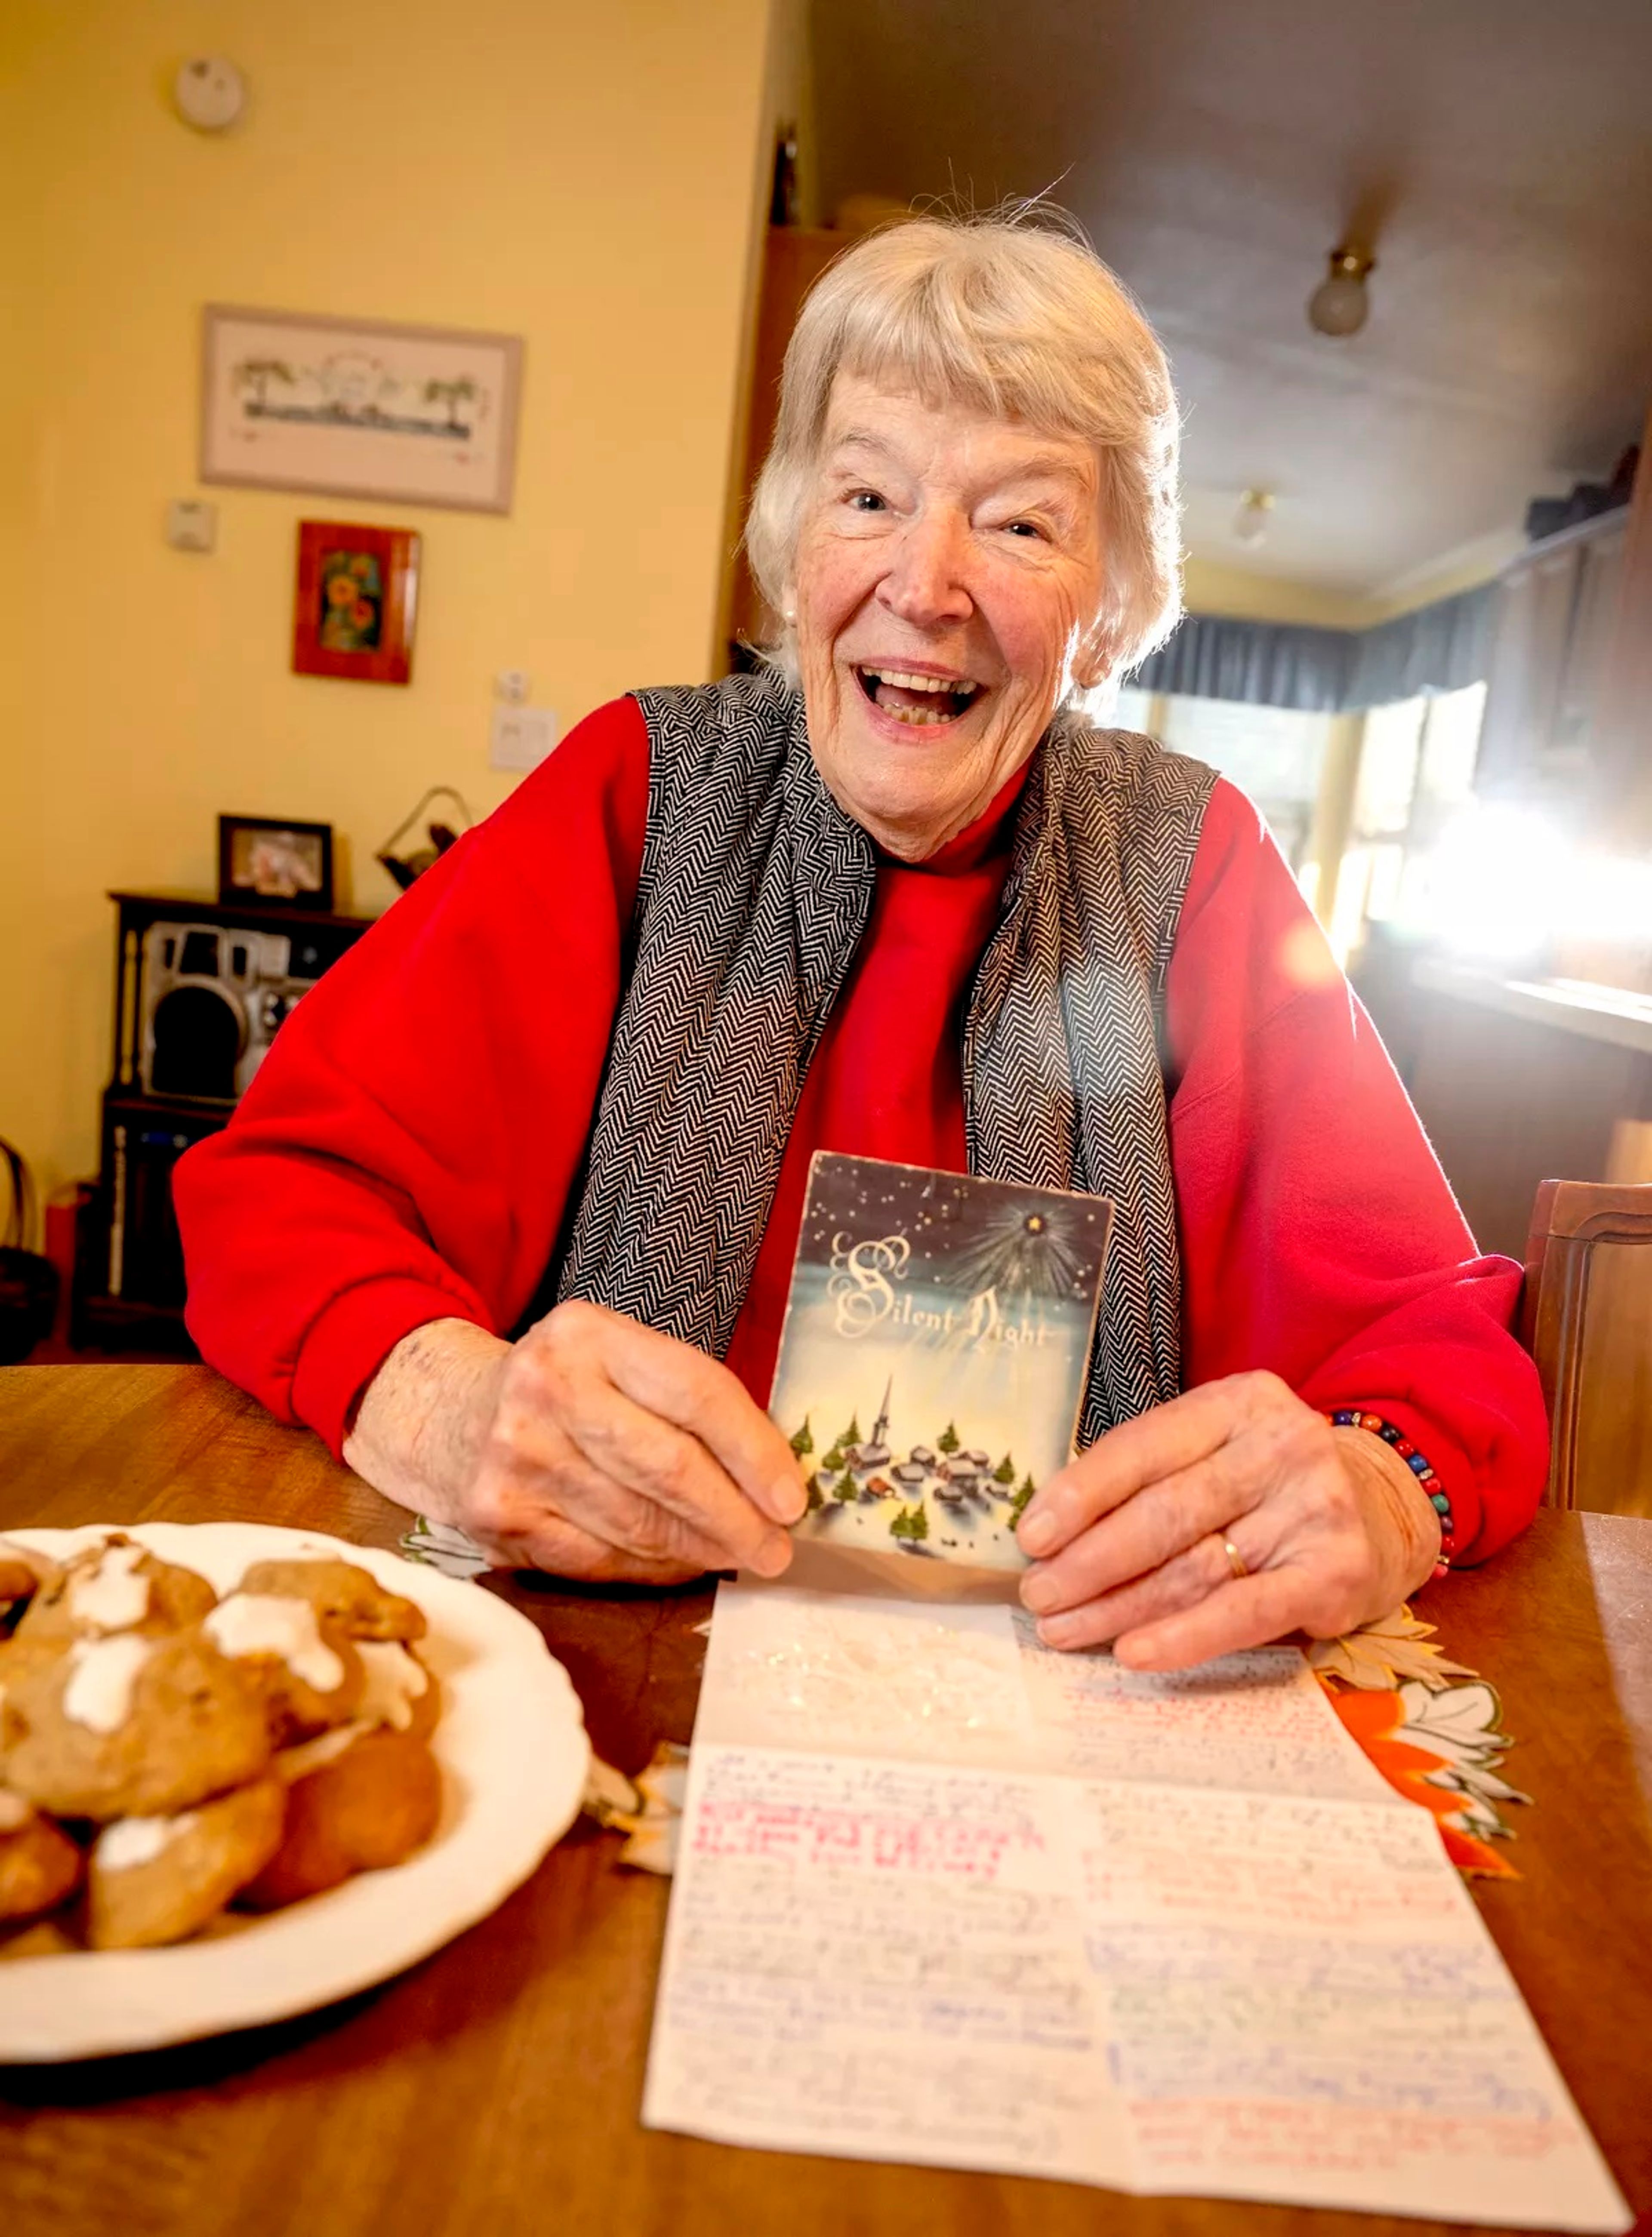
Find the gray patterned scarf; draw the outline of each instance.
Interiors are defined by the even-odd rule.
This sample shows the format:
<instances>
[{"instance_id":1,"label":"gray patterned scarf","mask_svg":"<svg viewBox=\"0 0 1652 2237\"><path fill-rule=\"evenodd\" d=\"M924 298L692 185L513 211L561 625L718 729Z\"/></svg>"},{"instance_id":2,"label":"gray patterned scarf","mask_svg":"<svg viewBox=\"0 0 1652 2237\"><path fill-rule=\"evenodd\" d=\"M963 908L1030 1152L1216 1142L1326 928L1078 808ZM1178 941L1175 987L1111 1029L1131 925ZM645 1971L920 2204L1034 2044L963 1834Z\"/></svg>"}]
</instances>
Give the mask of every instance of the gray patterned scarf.
<instances>
[{"instance_id":1,"label":"gray patterned scarf","mask_svg":"<svg viewBox=\"0 0 1652 2237\"><path fill-rule=\"evenodd\" d=\"M774 678L735 677L715 686L638 693L651 741L651 793L629 979L615 1026L582 1187L571 1222L556 1294L602 1303L721 1357L748 1290L804 1073L868 924L877 877L873 843L831 799L809 754L800 696ZM1105 1195L1117 1205L1080 1442L1175 1394L1180 1386L1180 1263L1158 1024L1164 980L1213 772L1134 735L1057 725L1034 756L1018 808L1012 863L997 925L976 969L963 1020L962 1063L970 1170L1003 1179Z\"/></svg>"}]
</instances>

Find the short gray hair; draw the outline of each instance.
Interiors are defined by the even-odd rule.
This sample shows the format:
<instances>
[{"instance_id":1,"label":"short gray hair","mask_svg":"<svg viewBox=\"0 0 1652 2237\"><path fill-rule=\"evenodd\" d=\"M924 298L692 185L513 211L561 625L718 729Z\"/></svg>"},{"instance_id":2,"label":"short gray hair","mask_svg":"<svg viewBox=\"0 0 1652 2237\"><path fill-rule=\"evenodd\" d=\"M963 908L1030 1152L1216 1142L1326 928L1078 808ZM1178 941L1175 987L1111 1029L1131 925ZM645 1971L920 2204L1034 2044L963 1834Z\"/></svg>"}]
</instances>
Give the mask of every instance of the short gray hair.
<instances>
[{"instance_id":1,"label":"short gray hair","mask_svg":"<svg viewBox=\"0 0 1652 2237\"><path fill-rule=\"evenodd\" d=\"M1132 668L1167 636L1181 612L1178 412L1164 353L1134 300L1067 220L1040 205L1007 216L917 218L882 229L843 253L809 294L786 353L776 433L753 494L746 527L747 551L758 586L776 612L783 614L833 383L839 371L910 390L937 404L959 404L1092 442L1099 460L1107 589L1092 647L1107 676ZM789 621L770 657L795 676L793 632Z\"/></svg>"}]
</instances>

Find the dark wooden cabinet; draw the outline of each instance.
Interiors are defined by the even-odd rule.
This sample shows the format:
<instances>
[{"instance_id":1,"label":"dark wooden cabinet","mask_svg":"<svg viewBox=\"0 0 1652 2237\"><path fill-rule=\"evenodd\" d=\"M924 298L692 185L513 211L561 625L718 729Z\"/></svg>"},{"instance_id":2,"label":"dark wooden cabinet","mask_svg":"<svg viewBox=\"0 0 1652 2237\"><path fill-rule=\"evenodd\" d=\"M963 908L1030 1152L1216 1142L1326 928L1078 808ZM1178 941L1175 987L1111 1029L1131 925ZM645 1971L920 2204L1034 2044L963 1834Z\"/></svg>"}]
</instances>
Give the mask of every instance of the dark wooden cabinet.
<instances>
[{"instance_id":1,"label":"dark wooden cabinet","mask_svg":"<svg viewBox=\"0 0 1652 2237\"><path fill-rule=\"evenodd\" d=\"M1626 510L1599 517L1534 545L1502 577L1476 784L1482 796L1534 804L1600 788L1600 717L1622 598L1629 516Z\"/></svg>"},{"instance_id":2,"label":"dark wooden cabinet","mask_svg":"<svg viewBox=\"0 0 1652 2237\"><path fill-rule=\"evenodd\" d=\"M1649 422L1629 504L1534 544L1504 571L1488 675L1488 693L1475 785L1481 796L1565 813L1567 821L1615 852L1652 846L1652 426Z\"/></svg>"},{"instance_id":3,"label":"dark wooden cabinet","mask_svg":"<svg viewBox=\"0 0 1652 2237\"><path fill-rule=\"evenodd\" d=\"M1649 417L1626 525L1620 587L1610 649L1598 698L1597 732L1604 788L1616 844L1652 851L1652 420Z\"/></svg>"}]
</instances>

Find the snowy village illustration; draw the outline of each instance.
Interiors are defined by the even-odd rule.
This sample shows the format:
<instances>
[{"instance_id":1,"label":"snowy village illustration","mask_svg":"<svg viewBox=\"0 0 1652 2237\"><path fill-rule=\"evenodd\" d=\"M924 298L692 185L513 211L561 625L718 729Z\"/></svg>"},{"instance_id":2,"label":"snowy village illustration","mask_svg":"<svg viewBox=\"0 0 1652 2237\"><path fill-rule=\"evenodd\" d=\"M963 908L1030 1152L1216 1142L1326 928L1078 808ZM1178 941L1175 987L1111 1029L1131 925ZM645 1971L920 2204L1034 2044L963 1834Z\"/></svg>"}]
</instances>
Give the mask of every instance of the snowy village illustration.
<instances>
[{"instance_id":1,"label":"snowy village illustration","mask_svg":"<svg viewBox=\"0 0 1652 2237\"><path fill-rule=\"evenodd\" d=\"M1107 1200L825 1152L814 1157L770 1412L805 1466L809 1506L796 1534L860 1549L998 1568L1025 1566L1013 1532L1036 1488L1069 1458L1094 1329L1112 1208Z\"/></svg>"}]
</instances>

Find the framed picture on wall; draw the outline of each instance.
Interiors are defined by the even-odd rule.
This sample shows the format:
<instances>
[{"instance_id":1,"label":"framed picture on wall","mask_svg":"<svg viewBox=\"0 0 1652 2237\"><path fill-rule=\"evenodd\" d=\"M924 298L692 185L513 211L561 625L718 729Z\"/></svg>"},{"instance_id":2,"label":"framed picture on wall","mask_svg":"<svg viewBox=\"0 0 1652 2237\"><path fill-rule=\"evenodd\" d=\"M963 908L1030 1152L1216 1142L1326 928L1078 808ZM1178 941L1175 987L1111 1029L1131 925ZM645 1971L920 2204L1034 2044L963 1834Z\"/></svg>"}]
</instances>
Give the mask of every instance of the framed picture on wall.
<instances>
[{"instance_id":1,"label":"framed picture on wall","mask_svg":"<svg viewBox=\"0 0 1652 2237\"><path fill-rule=\"evenodd\" d=\"M299 525L292 663L295 672L360 681L406 684L410 679L421 542L414 531L339 522L301 521Z\"/></svg>"},{"instance_id":2,"label":"framed picture on wall","mask_svg":"<svg viewBox=\"0 0 1652 2237\"><path fill-rule=\"evenodd\" d=\"M319 492L506 513L512 505L522 346L519 337L207 305L203 317L199 473L202 481Z\"/></svg>"},{"instance_id":3,"label":"framed picture on wall","mask_svg":"<svg viewBox=\"0 0 1652 2237\"><path fill-rule=\"evenodd\" d=\"M242 815L219 815L219 903L271 901L320 914L330 914L333 905L333 831L328 824Z\"/></svg>"}]
</instances>

